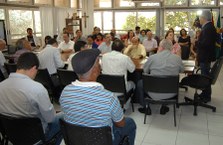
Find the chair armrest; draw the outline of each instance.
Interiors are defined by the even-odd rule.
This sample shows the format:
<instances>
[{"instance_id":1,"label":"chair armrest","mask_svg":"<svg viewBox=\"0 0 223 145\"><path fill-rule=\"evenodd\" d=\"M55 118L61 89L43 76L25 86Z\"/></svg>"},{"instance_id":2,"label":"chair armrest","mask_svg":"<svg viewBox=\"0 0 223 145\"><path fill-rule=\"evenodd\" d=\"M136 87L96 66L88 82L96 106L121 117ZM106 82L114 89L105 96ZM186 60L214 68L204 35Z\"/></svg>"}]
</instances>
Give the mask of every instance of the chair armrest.
<instances>
[{"instance_id":1,"label":"chair armrest","mask_svg":"<svg viewBox=\"0 0 223 145\"><path fill-rule=\"evenodd\" d=\"M182 85L189 86L193 88L204 90L206 88L211 85L212 79L211 77L205 75L199 74L194 74L192 75L188 75L188 76L183 78L180 83Z\"/></svg>"}]
</instances>

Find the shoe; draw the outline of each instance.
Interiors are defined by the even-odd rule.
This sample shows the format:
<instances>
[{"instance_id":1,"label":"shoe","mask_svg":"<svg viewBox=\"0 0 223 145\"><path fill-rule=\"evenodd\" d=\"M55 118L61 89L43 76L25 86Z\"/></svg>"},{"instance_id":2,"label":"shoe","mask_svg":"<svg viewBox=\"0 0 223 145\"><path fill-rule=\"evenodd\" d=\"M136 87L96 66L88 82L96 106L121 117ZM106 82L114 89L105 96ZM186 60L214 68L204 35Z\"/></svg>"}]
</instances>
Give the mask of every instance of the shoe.
<instances>
[{"instance_id":1,"label":"shoe","mask_svg":"<svg viewBox=\"0 0 223 145\"><path fill-rule=\"evenodd\" d=\"M160 109L160 114L163 115L165 115L168 111L169 113L169 107L162 105Z\"/></svg>"},{"instance_id":2,"label":"shoe","mask_svg":"<svg viewBox=\"0 0 223 145\"><path fill-rule=\"evenodd\" d=\"M146 108L145 107L143 108L138 108L138 110L139 112L144 114L146 112ZM151 115L151 110L149 106L148 109L147 115Z\"/></svg>"}]
</instances>

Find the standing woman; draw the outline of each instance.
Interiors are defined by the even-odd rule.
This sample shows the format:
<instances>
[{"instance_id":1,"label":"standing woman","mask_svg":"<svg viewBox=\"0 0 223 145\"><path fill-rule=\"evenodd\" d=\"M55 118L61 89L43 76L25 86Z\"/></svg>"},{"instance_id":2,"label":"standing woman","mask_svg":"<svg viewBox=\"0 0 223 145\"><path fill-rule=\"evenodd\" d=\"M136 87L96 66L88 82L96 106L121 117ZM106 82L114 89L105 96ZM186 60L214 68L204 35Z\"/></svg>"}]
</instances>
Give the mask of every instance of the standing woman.
<instances>
[{"instance_id":1,"label":"standing woman","mask_svg":"<svg viewBox=\"0 0 223 145\"><path fill-rule=\"evenodd\" d=\"M195 36L191 44L190 50L191 52L192 57L195 59L197 55L198 43L198 39L200 35L201 31L202 30L198 29L197 28Z\"/></svg>"},{"instance_id":2,"label":"standing woman","mask_svg":"<svg viewBox=\"0 0 223 145\"><path fill-rule=\"evenodd\" d=\"M125 47L129 47L127 46L132 44L131 41L132 39L135 35L133 31L134 30L129 30L127 35L127 39L125 39Z\"/></svg>"},{"instance_id":3,"label":"standing woman","mask_svg":"<svg viewBox=\"0 0 223 145\"><path fill-rule=\"evenodd\" d=\"M191 36L187 35L187 31L185 29L181 29L180 32L180 36L178 40L178 42L181 47L181 52L182 50L181 54L181 58L184 60L185 60L189 59L190 51L190 46L191 44L190 37Z\"/></svg>"}]
</instances>

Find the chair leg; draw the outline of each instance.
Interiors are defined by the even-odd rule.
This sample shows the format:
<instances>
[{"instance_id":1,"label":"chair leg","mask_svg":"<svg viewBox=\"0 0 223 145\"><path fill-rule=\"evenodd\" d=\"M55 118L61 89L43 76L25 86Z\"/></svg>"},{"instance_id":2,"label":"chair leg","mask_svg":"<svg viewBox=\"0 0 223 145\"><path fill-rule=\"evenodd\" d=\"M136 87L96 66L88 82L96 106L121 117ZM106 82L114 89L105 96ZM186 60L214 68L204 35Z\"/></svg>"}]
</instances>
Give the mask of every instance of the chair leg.
<instances>
[{"instance_id":1,"label":"chair leg","mask_svg":"<svg viewBox=\"0 0 223 145\"><path fill-rule=\"evenodd\" d=\"M133 101L131 101L132 109L133 113L134 111L134 106Z\"/></svg>"},{"instance_id":2,"label":"chair leg","mask_svg":"<svg viewBox=\"0 0 223 145\"><path fill-rule=\"evenodd\" d=\"M207 104L201 103L198 105L206 108L212 109L213 112L216 112L216 107L209 105Z\"/></svg>"},{"instance_id":3,"label":"chair leg","mask_svg":"<svg viewBox=\"0 0 223 145\"><path fill-rule=\"evenodd\" d=\"M174 125L176 128L176 106L177 105L173 104L174 116Z\"/></svg>"},{"instance_id":4,"label":"chair leg","mask_svg":"<svg viewBox=\"0 0 223 145\"><path fill-rule=\"evenodd\" d=\"M144 117L144 124L146 124L146 119L148 111L148 105L146 105L146 109Z\"/></svg>"}]
</instances>

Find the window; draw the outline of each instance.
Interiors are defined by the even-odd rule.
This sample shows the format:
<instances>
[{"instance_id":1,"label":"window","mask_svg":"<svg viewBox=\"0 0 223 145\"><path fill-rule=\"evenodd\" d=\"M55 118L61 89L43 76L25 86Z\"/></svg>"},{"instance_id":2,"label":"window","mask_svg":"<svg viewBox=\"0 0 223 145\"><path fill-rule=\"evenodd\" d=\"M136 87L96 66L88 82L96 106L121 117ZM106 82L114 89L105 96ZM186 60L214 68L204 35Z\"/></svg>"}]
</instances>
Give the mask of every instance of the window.
<instances>
[{"instance_id":1,"label":"window","mask_svg":"<svg viewBox=\"0 0 223 145\"><path fill-rule=\"evenodd\" d=\"M7 2L11 2L22 3L31 3L31 0L7 0Z\"/></svg>"},{"instance_id":2,"label":"window","mask_svg":"<svg viewBox=\"0 0 223 145\"><path fill-rule=\"evenodd\" d=\"M140 3L139 6L142 7L147 7L160 6L160 3Z\"/></svg>"},{"instance_id":3,"label":"window","mask_svg":"<svg viewBox=\"0 0 223 145\"><path fill-rule=\"evenodd\" d=\"M102 28L102 12L94 12L94 26L96 26L100 28Z\"/></svg>"},{"instance_id":4,"label":"window","mask_svg":"<svg viewBox=\"0 0 223 145\"><path fill-rule=\"evenodd\" d=\"M36 29L34 30L37 36L41 36L41 22L40 15L40 11L34 11L34 22L35 26L34 24L35 27L34 28Z\"/></svg>"},{"instance_id":5,"label":"window","mask_svg":"<svg viewBox=\"0 0 223 145\"><path fill-rule=\"evenodd\" d=\"M167 6L186 6L187 4L187 0L164 0L164 5Z\"/></svg>"},{"instance_id":6,"label":"window","mask_svg":"<svg viewBox=\"0 0 223 145\"><path fill-rule=\"evenodd\" d=\"M116 7L134 7L135 6L134 2L133 2L130 0L114 0L115 6Z\"/></svg>"},{"instance_id":7,"label":"window","mask_svg":"<svg viewBox=\"0 0 223 145\"><path fill-rule=\"evenodd\" d=\"M223 4L223 0L219 0L220 2L221 7Z\"/></svg>"},{"instance_id":8,"label":"window","mask_svg":"<svg viewBox=\"0 0 223 145\"><path fill-rule=\"evenodd\" d=\"M200 5L204 6L209 5L216 5L216 0L191 0L191 5L194 6L199 6L197 5L201 6Z\"/></svg>"},{"instance_id":9,"label":"window","mask_svg":"<svg viewBox=\"0 0 223 145\"><path fill-rule=\"evenodd\" d=\"M196 16L196 15L195 13L194 18L194 19L192 17L190 22L189 20L189 14L188 14L189 12L185 10L186 11L179 11L175 10L177 11L165 11L165 23L164 28L166 32L169 28L173 28L176 32L178 34L181 29L184 28L188 31L189 28L191 28L189 22L193 23L194 20L195 20Z\"/></svg>"},{"instance_id":10,"label":"window","mask_svg":"<svg viewBox=\"0 0 223 145\"><path fill-rule=\"evenodd\" d=\"M8 10L9 14L9 21L10 25L11 39L18 39L25 36L26 34L26 29L30 27L31 28L33 29L35 34L39 34L36 36L41 36L41 26L40 17L40 13L39 11L25 10L18 10L10 9Z\"/></svg>"},{"instance_id":11,"label":"window","mask_svg":"<svg viewBox=\"0 0 223 145\"><path fill-rule=\"evenodd\" d=\"M112 6L112 0L94 0L94 7L97 8L111 8Z\"/></svg>"},{"instance_id":12,"label":"window","mask_svg":"<svg viewBox=\"0 0 223 145\"><path fill-rule=\"evenodd\" d=\"M141 27L141 31L143 29L149 29L153 31L154 33L156 30L156 12L138 12L137 25Z\"/></svg>"},{"instance_id":13,"label":"window","mask_svg":"<svg viewBox=\"0 0 223 145\"><path fill-rule=\"evenodd\" d=\"M113 18L112 14L114 13L107 11L100 12L102 11L98 12L94 12L94 26L96 26L100 28L101 28L103 34L104 33L109 33L110 31L113 27Z\"/></svg>"},{"instance_id":14,"label":"window","mask_svg":"<svg viewBox=\"0 0 223 145\"><path fill-rule=\"evenodd\" d=\"M50 5L52 5L52 0L34 0L34 3L37 4Z\"/></svg>"},{"instance_id":15,"label":"window","mask_svg":"<svg viewBox=\"0 0 223 145\"><path fill-rule=\"evenodd\" d=\"M115 12L115 29L118 30L126 30L124 31L134 29L136 24L136 12Z\"/></svg>"},{"instance_id":16,"label":"window","mask_svg":"<svg viewBox=\"0 0 223 145\"><path fill-rule=\"evenodd\" d=\"M112 12L103 12L103 29L102 27L103 33L107 33L110 32L110 31L113 27L113 23Z\"/></svg>"},{"instance_id":17,"label":"window","mask_svg":"<svg viewBox=\"0 0 223 145\"><path fill-rule=\"evenodd\" d=\"M0 19L3 20L5 19L5 16L4 9L0 9Z\"/></svg>"},{"instance_id":18,"label":"window","mask_svg":"<svg viewBox=\"0 0 223 145\"><path fill-rule=\"evenodd\" d=\"M185 11L177 10L167 10L169 11L165 11L164 22L165 22L164 27L165 31L167 31L171 26L176 32L176 34L179 34L179 31L183 28L185 28L188 32L189 30L189 34L194 32L193 28L194 29L193 25L196 18L199 14L200 11L201 13L201 10L183 10ZM213 16L216 21L215 24L217 21L217 10L213 10ZM193 34L190 35L193 36Z\"/></svg>"},{"instance_id":19,"label":"window","mask_svg":"<svg viewBox=\"0 0 223 145\"><path fill-rule=\"evenodd\" d=\"M71 7L69 6L70 4L70 0L54 0L54 3L56 7Z\"/></svg>"}]
</instances>

